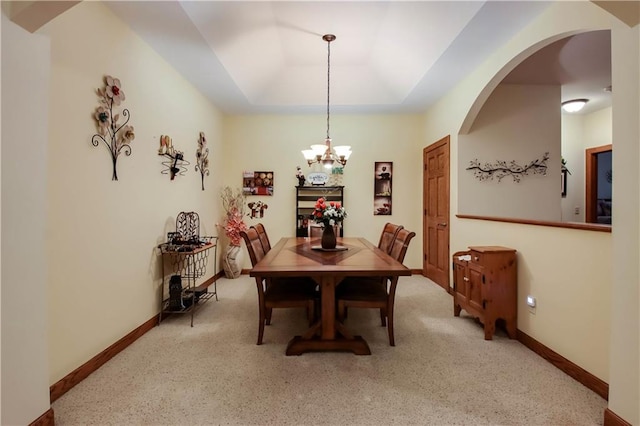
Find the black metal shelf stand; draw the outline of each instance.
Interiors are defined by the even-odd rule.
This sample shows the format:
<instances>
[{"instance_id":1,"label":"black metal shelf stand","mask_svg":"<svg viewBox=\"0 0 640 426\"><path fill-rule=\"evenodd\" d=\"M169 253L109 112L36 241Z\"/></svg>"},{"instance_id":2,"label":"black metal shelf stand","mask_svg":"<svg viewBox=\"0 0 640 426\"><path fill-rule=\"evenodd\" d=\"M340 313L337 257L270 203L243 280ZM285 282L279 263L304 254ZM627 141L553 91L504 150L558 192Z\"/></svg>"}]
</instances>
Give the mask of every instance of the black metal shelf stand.
<instances>
[{"instance_id":1,"label":"black metal shelf stand","mask_svg":"<svg viewBox=\"0 0 640 426\"><path fill-rule=\"evenodd\" d=\"M209 289L210 285L206 282L196 287L196 280L205 275L209 256L210 249L214 248L214 275L217 269L217 236L205 237L199 237L199 215L194 212L180 212L176 219L176 231L168 233L168 241L157 246L161 255L162 281L158 319L158 325L162 320L164 314L178 314L191 313L191 327L193 327L194 312L207 301L214 297L218 300L217 291L217 284L214 276L212 293ZM167 270L170 270L170 278L167 282ZM165 289L169 289L169 296L165 297Z\"/></svg>"},{"instance_id":2,"label":"black metal shelf stand","mask_svg":"<svg viewBox=\"0 0 640 426\"><path fill-rule=\"evenodd\" d=\"M178 314L191 313L191 326L193 326L193 319L195 311L207 301L214 297L218 301L216 280L213 281L213 291L210 290L208 285L196 285L196 280L205 275L210 251L212 248L214 253L214 273L216 269L217 255L217 243L218 237L204 237L207 241L197 245L176 245L169 243L163 243L158 246L161 254L163 277L162 293L158 324L160 324L164 314ZM180 307L171 304L171 297L165 297L165 289L169 288L169 281L165 273L167 266L171 272L171 276L180 276L182 289L180 296Z\"/></svg>"}]
</instances>

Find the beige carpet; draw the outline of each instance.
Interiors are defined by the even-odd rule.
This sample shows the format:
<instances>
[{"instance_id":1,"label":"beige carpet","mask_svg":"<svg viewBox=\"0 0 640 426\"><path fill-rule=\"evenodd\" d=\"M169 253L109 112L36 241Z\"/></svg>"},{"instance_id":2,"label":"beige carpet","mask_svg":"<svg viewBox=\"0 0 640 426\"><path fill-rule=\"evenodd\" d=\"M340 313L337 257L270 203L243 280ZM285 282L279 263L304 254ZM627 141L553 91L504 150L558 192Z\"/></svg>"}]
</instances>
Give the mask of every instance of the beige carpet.
<instances>
[{"instance_id":1,"label":"beige carpet","mask_svg":"<svg viewBox=\"0 0 640 426\"><path fill-rule=\"evenodd\" d=\"M55 402L53 406L56 425L392 425L593 425L602 423L606 401L500 331L492 341L484 341L482 327L463 312L460 318L453 317L451 296L422 276L401 277L396 302L396 347L389 347L385 328L380 326L378 311L351 309L346 326L369 341L372 356L355 356L350 353L308 353L298 357L284 356L287 340L306 329L305 314L299 309L274 310L272 325L265 328L264 344L257 347L257 296L253 279L244 275L236 280L221 279L218 283L219 301L210 300L196 314L192 329L187 315L171 317L153 329Z\"/></svg>"}]
</instances>

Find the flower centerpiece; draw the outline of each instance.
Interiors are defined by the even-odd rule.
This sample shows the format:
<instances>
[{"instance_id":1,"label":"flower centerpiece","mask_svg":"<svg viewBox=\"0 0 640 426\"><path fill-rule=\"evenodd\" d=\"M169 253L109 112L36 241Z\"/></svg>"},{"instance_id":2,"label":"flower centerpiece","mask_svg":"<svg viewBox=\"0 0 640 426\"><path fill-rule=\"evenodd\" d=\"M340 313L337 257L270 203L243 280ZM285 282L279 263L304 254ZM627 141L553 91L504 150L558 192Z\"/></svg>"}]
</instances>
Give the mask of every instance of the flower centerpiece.
<instances>
[{"instance_id":1,"label":"flower centerpiece","mask_svg":"<svg viewBox=\"0 0 640 426\"><path fill-rule=\"evenodd\" d=\"M221 194L222 204L226 214L223 224L219 225L224 231L225 235L230 239L223 260L223 267L226 278L236 278L240 276L242 268L241 256L242 252L241 246L242 238L240 232L247 230L247 227L243 219L244 215L244 208L245 196L241 189L234 190L227 186L222 189Z\"/></svg>"},{"instance_id":2,"label":"flower centerpiece","mask_svg":"<svg viewBox=\"0 0 640 426\"><path fill-rule=\"evenodd\" d=\"M332 201L328 202L323 196L317 200L312 214L313 220L317 223L323 224L324 228L321 242L322 248L331 250L336 248L336 235L335 228L347 217L347 213L344 207L342 207L341 203Z\"/></svg>"}]
</instances>

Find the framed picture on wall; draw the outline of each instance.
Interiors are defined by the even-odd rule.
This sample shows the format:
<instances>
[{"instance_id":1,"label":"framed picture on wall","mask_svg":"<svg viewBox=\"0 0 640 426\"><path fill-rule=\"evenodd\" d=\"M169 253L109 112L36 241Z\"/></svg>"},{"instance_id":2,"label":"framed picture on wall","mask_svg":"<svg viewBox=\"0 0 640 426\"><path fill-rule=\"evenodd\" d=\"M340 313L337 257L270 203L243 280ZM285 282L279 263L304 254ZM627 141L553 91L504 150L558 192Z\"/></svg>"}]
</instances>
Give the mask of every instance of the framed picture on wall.
<instances>
[{"instance_id":1,"label":"framed picture on wall","mask_svg":"<svg viewBox=\"0 0 640 426\"><path fill-rule=\"evenodd\" d=\"M393 166L393 162L375 162L374 167L374 215L392 215L392 188Z\"/></svg>"},{"instance_id":2,"label":"framed picture on wall","mask_svg":"<svg viewBox=\"0 0 640 426\"><path fill-rule=\"evenodd\" d=\"M262 195L273 196L273 191L274 175L273 171L245 171L243 174L243 193L246 195Z\"/></svg>"}]
</instances>

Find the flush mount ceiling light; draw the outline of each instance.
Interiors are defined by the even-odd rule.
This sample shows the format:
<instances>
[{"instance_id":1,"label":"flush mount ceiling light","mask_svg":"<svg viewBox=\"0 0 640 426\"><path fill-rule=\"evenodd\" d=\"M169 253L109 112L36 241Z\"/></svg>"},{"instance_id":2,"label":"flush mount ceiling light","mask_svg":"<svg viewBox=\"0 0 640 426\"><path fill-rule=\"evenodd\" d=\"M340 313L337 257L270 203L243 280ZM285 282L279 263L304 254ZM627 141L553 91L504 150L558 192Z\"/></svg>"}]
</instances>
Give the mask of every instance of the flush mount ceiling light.
<instances>
[{"instance_id":1,"label":"flush mount ceiling light","mask_svg":"<svg viewBox=\"0 0 640 426\"><path fill-rule=\"evenodd\" d=\"M336 36L332 34L327 34L323 36L323 40L327 42L327 127L325 144L311 145L311 149L301 151L310 166L315 163L321 163L324 167L329 169L333 167L334 161L344 166L351 154L351 146L336 146L332 148L330 134L330 43L336 39Z\"/></svg>"},{"instance_id":2,"label":"flush mount ceiling light","mask_svg":"<svg viewBox=\"0 0 640 426\"><path fill-rule=\"evenodd\" d=\"M588 99L581 98L583 99L575 99L566 101L561 103L562 109L566 112L567 112L571 113L580 111L586 104L588 101Z\"/></svg>"}]
</instances>

